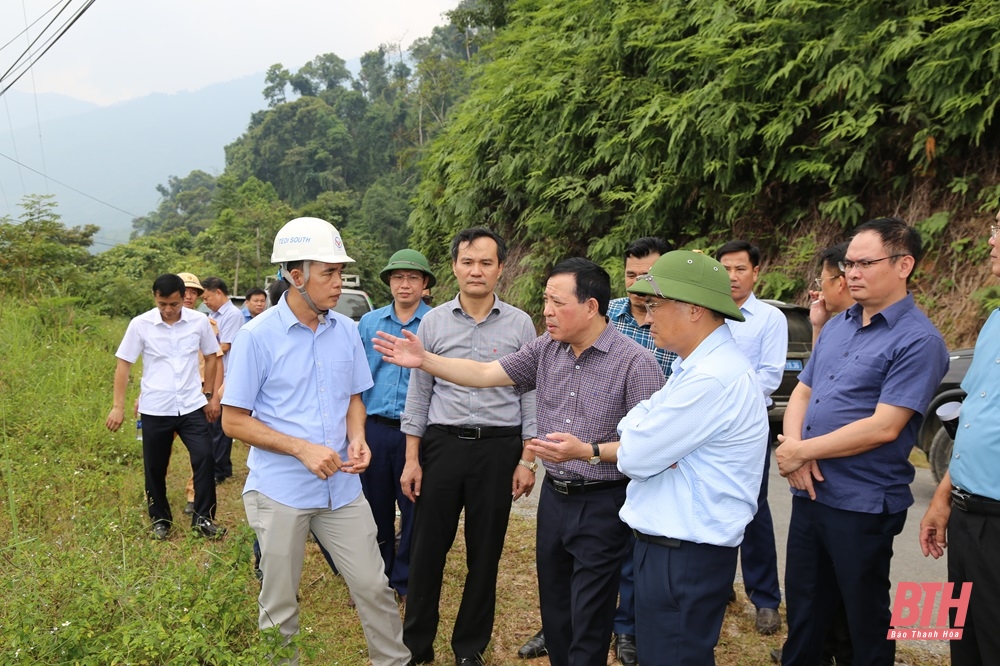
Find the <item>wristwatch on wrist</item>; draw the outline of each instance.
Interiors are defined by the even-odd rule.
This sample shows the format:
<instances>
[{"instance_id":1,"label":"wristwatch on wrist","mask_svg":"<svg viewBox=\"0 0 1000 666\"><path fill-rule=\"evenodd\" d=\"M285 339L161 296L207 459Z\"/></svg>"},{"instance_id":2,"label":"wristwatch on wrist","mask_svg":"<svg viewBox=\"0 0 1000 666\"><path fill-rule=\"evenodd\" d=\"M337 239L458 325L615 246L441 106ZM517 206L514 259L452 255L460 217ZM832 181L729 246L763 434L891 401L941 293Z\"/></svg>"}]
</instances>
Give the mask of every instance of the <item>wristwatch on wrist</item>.
<instances>
[{"instance_id":1,"label":"wristwatch on wrist","mask_svg":"<svg viewBox=\"0 0 1000 666\"><path fill-rule=\"evenodd\" d=\"M591 443L593 451L593 456L588 459L588 464L595 465L601 462L601 459L599 445L596 443Z\"/></svg>"},{"instance_id":2,"label":"wristwatch on wrist","mask_svg":"<svg viewBox=\"0 0 1000 666\"><path fill-rule=\"evenodd\" d=\"M527 461L521 458L518 463L519 465L524 467L528 469L531 473L536 473L538 466L537 462L531 461Z\"/></svg>"},{"instance_id":3,"label":"wristwatch on wrist","mask_svg":"<svg viewBox=\"0 0 1000 666\"><path fill-rule=\"evenodd\" d=\"M213 392L204 392L203 395L204 395L206 399L211 400L214 394Z\"/></svg>"}]
</instances>

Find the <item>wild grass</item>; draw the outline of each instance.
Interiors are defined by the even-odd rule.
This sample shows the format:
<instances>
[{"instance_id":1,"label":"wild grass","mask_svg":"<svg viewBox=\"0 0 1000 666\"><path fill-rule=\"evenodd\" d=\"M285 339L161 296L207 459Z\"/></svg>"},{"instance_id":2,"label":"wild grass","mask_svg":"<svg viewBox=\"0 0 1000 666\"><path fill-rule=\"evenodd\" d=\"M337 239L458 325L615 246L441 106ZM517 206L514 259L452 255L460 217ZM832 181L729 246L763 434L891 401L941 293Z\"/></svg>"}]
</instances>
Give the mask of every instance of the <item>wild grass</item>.
<instances>
[{"instance_id":1,"label":"wild grass","mask_svg":"<svg viewBox=\"0 0 1000 666\"><path fill-rule=\"evenodd\" d=\"M0 565L5 573L0 579L0 661L4 664L261 664L280 651L277 636L258 633L256 597L259 590L252 568L252 531L247 527L240 497L245 470L246 447L234 445L235 478L219 487L218 521L230 530L223 541L213 542L194 537L187 529L183 489L191 467L184 447L177 442L167 484L176 522L169 541L153 542L143 501L141 450L131 421L114 435L103 427L111 399L114 357L126 321L95 319L72 311L39 310L19 305L0 306ZM300 587L302 633L294 643L301 649L304 664L367 664L364 636L343 580L330 572L316 547L310 545ZM534 558L534 518L523 508L512 514L498 585L498 604L490 664L517 664L516 650L540 625ZM759 637L753 630L752 610L736 604L729 611L717 654L720 665L769 664L769 649L780 646L781 637ZM452 661L449 640L465 577L463 536L461 531L447 564L436 650L439 665ZM901 647L900 664L944 664L948 662ZM137 392L138 368L134 368L129 404Z\"/></svg>"}]
</instances>

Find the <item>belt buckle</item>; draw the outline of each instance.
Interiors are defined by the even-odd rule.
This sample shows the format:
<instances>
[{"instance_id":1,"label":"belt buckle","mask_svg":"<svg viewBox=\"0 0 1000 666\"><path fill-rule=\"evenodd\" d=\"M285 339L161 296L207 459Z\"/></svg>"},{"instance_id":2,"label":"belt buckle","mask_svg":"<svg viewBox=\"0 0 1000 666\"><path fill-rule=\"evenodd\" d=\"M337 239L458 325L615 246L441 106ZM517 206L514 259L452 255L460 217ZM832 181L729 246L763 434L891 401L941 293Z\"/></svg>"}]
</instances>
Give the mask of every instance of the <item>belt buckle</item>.
<instances>
[{"instance_id":1,"label":"belt buckle","mask_svg":"<svg viewBox=\"0 0 1000 666\"><path fill-rule=\"evenodd\" d=\"M967 512L968 510L968 505L967 500L970 496L959 489L955 488L951 490L952 501L955 506L961 510Z\"/></svg>"},{"instance_id":2,"label":"belt buckle","mask_svg":"<svg viewBox=\"0 0 1000 666\"><path fill-rule=\"evenodd\" d=\"M458 426L458 439L477 440L481 438L481 429L477 427Z\"/></svg>"},{"instance_id":3,"label":"belt buckle","mask_svg":"<svg viewBox=\"0 0 1000 666\"><path fill-rule=\"evenodd\" d=\"M568 495L569 493L568 487L569 489L570 484L564 481L557 480L550 477L551 482L555 491L561 494Z\"/></svg>"}]
</instances>

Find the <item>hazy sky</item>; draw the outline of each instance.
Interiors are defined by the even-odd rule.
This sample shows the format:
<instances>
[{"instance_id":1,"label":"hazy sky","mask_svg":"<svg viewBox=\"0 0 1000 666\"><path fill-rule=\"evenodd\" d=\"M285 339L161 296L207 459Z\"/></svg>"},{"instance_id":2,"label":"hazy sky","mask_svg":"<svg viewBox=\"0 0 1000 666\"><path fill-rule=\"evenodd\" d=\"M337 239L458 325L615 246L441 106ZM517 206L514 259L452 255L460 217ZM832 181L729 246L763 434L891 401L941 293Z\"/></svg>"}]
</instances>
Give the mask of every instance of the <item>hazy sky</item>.
<instances>
[{"instance_id":1,"label":"hazy sky","mask_svg":"<svg viewBox=\"0 0 1000 666\"><path fill-rule=\"evenodd\" d=\"M317 55L332 52L349 61L383 43L400 43L404 49L416 38L428 35L434 26L447 22L442 13L456 7L459 0L97 0L33 68L35 91L59 93L104 105L152 93L200 89L210 84L265 70L276 62L294 70ZM23 30L53 7L58 11L68 0L0 0L0 47L0 73L5 72L28 46ZM69 0L69 6L52 26L58 26L85 4L85 0ZM24 75L13 89L32 93L32 73ZM33 39L56 13L52 12L28 30Z\"/></svg>"}]
</instances>

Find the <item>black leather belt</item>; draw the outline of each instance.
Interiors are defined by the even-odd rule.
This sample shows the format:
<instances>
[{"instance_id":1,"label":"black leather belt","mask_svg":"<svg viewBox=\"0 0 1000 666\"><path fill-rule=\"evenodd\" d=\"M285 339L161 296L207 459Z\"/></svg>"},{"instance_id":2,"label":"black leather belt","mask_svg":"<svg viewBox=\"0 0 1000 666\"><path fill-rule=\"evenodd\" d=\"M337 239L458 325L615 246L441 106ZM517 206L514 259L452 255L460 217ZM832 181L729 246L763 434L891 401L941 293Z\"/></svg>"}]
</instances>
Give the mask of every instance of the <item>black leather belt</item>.
<instances>
[{"instance_id":1,"label":"black leather belt","mask_svg":"<svg viewBox=\"0 0 1000 666\"><path fill-rule=\"evenodd\" d=\"M959 488L953 487L951 493L953 506L967 513L994 516L1000 516L1000 501L995 500L965 492Z\"/></svg>"},{"instance_id":2,"label":"black leather belt","mask_svg":"<svg viewBox=\"0 0 1000 666\"><path fill-rule=\"evenodd\" d=\"M494 427L474 426L452 426L436 424L432 424L432 427L445 431L461 439L474 440L493 438L517 436L521 435L521 426Z\"/></svg>"},{"instance_id":3,"label":"black leather belt","mask_svg":"<svg viewBox=\"0 0 1000 666\"><path fill-rule=\"evenodd\" d=\"M652 535L648 535L633 529L632 531L636 539L643 542L674 549L681 547L681 540L667 537Z\"/></svg>"},{"instance_id":4,"label":"black leather belt","mask_svg":"<svg viewBox=\"0 0 1000 666\"><path fill-rule=\"evenodd\" d=\"M554 478L547 473L544 478L553 488L556 492L566 495L584 493L613 488L621 487L628 484L629 479L625 478L616 480L596 481L575 480L571 481L562 481Z\"/></svg>"},{"instance_id":5,"label":"black leather belt","mask_svg":"<svg viewBox=\"0 0 1000 666\"><path fill-rule=\"evenodd\" d=\"M400 420L396 419L392 419L378 415L370 415L369 418L373 419L377 423L390 427L396 428L400 428L401 424Z\"/></svg>"}]
</instances>

